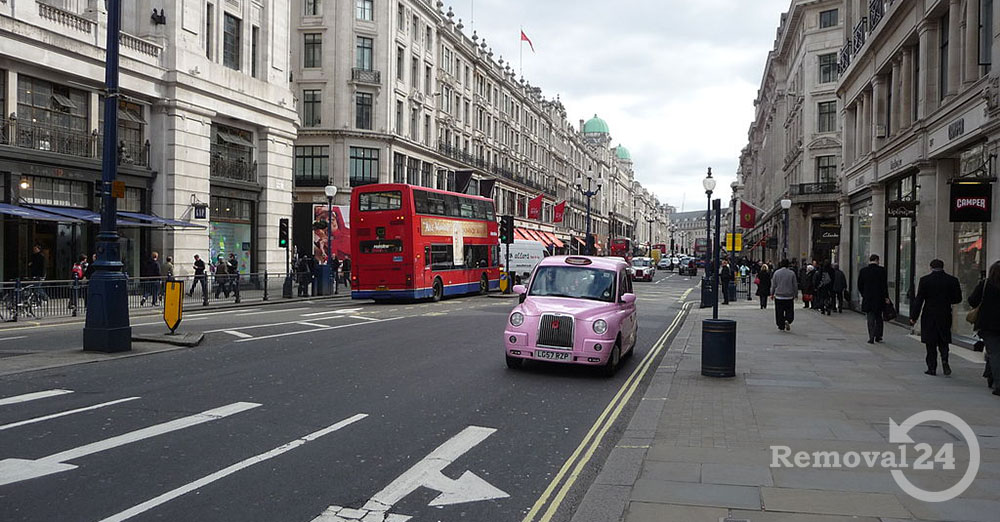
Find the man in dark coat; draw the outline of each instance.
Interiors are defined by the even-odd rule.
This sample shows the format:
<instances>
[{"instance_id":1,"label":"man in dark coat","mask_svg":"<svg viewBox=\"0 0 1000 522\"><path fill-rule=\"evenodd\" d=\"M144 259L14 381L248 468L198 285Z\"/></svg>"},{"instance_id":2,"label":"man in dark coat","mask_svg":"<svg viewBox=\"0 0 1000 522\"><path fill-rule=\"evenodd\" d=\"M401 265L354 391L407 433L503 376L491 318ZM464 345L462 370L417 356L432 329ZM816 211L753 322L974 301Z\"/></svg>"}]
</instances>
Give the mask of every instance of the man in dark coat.
<instances>
[{"instance_id":1,"label":"man in dark coat","mask_svg":"<svg viewBox=\"0 0 1000 522\"><path fill-rule=\"evenodd\" d=\"M140 306L144 306L146 302L147 298L151 298L153 306L157 306L159 292L161 269L158 259L158 252L153 251L149 259L140 266L140 271L141 285L143 289Z\"/></svg>"},{"instance_id":2,"label":"man in dark coat","mask_svg":"<svg viewBox=\"0 0 1000 522\"><path fill-rule=\"evenodd\" d=\"M883 323L882 312L889 299L888 289L887 270L879 265L879 256L873 253L870 257L870 264L859 271L858 290L862 298L862 311L866 313L868 333L868 343L881 342L883 335Z\"/></svg>"},{"instance_id":3,"label":"man in dark coat","mask_svg":"<svg viewBox=\"0 0 1000 522\"><path fill-rule=\"evenodd\" d=\"M728 305L730 300L730 295L729 285L734 279L734 275L732 267L730 267L728 260L722 259L719 276L723 300L723 304Z\"/></svg>"},{"instance_id":4,"label":"man in dark coat","mask_svg":"<svg viewBox=\"0 0 1000 522\"><path fill-rule=\"evenodd\" d=\"M835 273L833 285L833 292L835 293L837 309L838 313L842 313L845 296L844 294L848 287L848 284L846 278L846 274L840 269L838 264L833 264L833 269Z\"/></svg>"},{"instance_id":5,"label":"man in dark coat","mask_svg":"<svg viewBox=\"0 0 1000 522\"><path fill-rule=\"evenodd\" d=\"M921 329L921 340L926 346L927 375L936 375L937 355L939 351L944 375L950 375L951 371L948 361L952 322L952 305L962 302L962 295L959 279L944 272L944 262L936 258L930 262L931 273L920 278L916 295L911 305L910 324L914 325L920 317Z\"/></svg>"}]
</instances>

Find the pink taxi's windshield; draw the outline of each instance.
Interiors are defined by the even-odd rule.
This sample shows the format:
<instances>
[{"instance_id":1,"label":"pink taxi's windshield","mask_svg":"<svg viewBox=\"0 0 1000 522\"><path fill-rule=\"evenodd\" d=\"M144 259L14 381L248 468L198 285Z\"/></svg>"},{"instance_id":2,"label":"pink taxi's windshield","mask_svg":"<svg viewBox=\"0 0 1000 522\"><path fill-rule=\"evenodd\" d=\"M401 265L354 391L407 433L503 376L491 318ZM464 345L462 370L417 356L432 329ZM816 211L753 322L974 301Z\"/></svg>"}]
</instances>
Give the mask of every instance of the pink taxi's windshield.
<instances>
[{"instance_id":1,"label":"pink taxi's windshield","mask_svg":"<svg viewBox=\"0 0 1000 522\"><path fill-rule=\"evenodd\" d=\"M586 267L574 266L540 266L532 280L529 295L539 297L560 297L586 299L607 302L614 302L616 273L612 271Z\"/></svg>"}]
</instances>

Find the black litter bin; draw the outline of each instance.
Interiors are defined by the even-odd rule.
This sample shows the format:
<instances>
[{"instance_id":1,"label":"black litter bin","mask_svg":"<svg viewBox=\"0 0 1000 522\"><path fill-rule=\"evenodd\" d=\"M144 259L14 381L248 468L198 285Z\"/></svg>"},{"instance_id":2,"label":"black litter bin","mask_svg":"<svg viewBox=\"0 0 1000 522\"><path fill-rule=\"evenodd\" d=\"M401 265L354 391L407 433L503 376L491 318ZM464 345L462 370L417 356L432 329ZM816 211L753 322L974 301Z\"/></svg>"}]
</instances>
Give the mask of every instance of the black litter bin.
<instances>
[{"instance_id":1,"label":"black litter bin","mask_svg":"<svg viewBox=\"0 0 1000 522\"><path fill-rule=\"evenodd\" d=\"M702 279L701 290L701 301L700 308L705 308L712 307L716 301L715 285L712 284L712 280L709 276Z\"/></svg>"},{"instance_id":2,"label":"black litter bin","mask_svg":"<svg viewBox=\"0 0 1000 522\"><path fill-rule=\"evenodd\" d=\"M736 362L736 321L721 319L704 319L702 330L702 375L712 377L734 377Z\"/></svg>"}]
</instances>

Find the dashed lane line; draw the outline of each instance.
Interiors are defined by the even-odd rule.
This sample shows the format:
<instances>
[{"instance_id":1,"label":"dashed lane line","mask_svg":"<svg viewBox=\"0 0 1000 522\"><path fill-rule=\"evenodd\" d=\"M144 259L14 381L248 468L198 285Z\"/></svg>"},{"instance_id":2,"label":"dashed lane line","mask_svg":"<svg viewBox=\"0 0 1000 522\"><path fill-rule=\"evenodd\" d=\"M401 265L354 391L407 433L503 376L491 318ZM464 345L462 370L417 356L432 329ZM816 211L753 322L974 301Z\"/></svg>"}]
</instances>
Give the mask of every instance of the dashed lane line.
<instances>
[{"instance_id":1,"label":"dashed lane line","mask_svg":"<svg viewBox=\"0 0 1000 522\"><path fill-rule=\"evenodd\" d=\"M224 330L223 333L229 334L239 338L249 338L253 337L252 335L242 332L234 330Z\"/></svg>"},{"instance_id":2,"label":"dashed lane line","mask_svg":"<svg viewBox=\"0 0 1000 522\"><path fill-rule=\"evenodd\" d=\"M15 422L4 425L0 425L0 431L34 423L41 422L57 418L109 406L116 404L127 402L139 399L141 397L128 397L126 398L110 401L94 405L56 413Z\"/></svg>"},{"instance_id":3,"label":"dashed lane line","mask_svg":"<svg viewBox=\"0 0 1000 522\"><path fill-rule=\"evenodd\" d=\"M59 389L52 389L54 390L49 390L24 394L0 399L0 406L8 405L46 398L56 396L73 393L73 390Z\"/></svg>"}]
</instances>

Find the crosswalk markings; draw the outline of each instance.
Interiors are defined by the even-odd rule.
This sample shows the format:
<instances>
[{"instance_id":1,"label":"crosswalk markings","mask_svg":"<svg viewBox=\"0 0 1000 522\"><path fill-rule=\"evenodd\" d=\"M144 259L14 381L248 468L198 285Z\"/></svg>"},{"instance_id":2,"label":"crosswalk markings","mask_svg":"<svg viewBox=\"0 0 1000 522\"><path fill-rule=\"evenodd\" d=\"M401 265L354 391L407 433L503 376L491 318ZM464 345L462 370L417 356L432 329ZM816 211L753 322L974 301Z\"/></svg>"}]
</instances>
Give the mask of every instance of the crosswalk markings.
<instances>
[{"instance_id":1,"label":"crosswalk markings","mask_svg":"<svg viewBox=\"0 0 1000 522\"><path fill-rule=\"evenodd\" d=\"M139 399L141 397L127 397L90 406L75 409L52 414L11 423L4 425L0 425L0 431L34 423L41 422L57 418L113 405Z\"/></svg>"},{"instance_id":2,"label":"crosswalk markings","mask_svg":"<svg viewBox=\"0 0 1000 522\"><path fill-rule=\"evenodd\" d=\"M151 426L54 454L36 460L28 459L8 458L0 461L0 486L71 470L79 467L66 462L76 459L174 431L221 419L236 414L261 406L259 403L238 402L229 405L209 410L193 415Z\"/></svg>"},{"instance_id":3,"label":"crosswalk markings","mask_svg":"<svg viewBox=\"0 0 1000 522\"><path fill-rule=\"evenodd\" d=\"M120 522L138 515L183 495L212 483L253 465L270 459L292 450L307 443L346 427L367 417L367 414L357 414L332 425L290 442L264 453L249 458L156 497L119 513L106 518L99 522Z\"/></svg>"},{"instance_id":4,"label":"crosswalk markings","mask_svg":"<svg viewBox=\"0 0 1000 522\"><path fill-rule=\"evenodd\" d=\"M253 336L252 335L242 332L234 330L225 330L222 332L228 334L241 338L250 338Z\"/></svg>"},{"instance_id":5,"label":"crosswalk markings","mask_svg":"<svg viewBox=\"0 0 1000 522\"><path fill-rule=\"evenodd\" d=\"M24 394L0 399L0 406L25 402L72 393L72 390L58 389L52 389L54 390L49 390Z\"/></svg>"}]
</instances>

